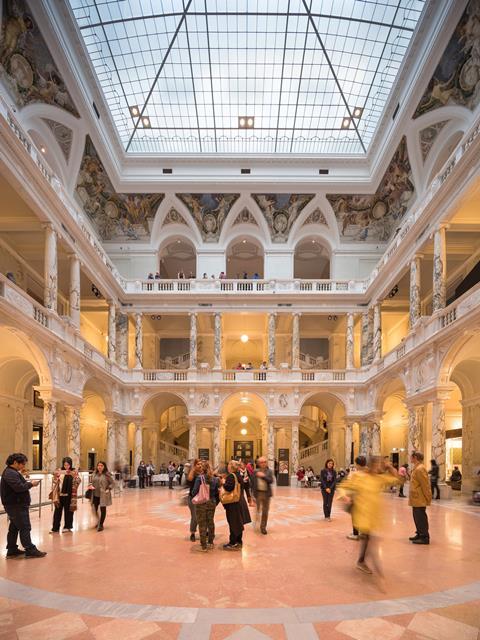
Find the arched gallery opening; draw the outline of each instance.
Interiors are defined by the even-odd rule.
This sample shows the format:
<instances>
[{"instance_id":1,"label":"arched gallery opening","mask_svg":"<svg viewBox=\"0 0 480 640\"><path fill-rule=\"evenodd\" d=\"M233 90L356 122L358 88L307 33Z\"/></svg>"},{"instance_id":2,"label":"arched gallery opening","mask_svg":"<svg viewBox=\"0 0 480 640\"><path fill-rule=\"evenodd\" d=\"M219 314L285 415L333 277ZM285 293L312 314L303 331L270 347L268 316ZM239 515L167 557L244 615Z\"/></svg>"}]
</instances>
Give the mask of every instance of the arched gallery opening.
<instances>
[{"instance_id":1,"label":"arched gallery opening","mask_svg":"<svg viewBox=\"0 0 480 640\"><path fill-rule=\"evenodd\" d=\"M145 403L142 413L142 439L143 447L142 456L145 461L152 461L158 470L160 464L167 464L171 459L176 462L185 461L188 457L189 433L188 411L185 403L181 397L172 393L158 393Z\"/></svg>"},{"instance_id":2,"label":"arched gallery opening","mask_svg":"<svg viewBox=\"0 0 480 640\"><path fill-rule=\"evenodd\" d=\"M171 239L160 249L159 256L159 271L161 279L175 279L182 274L185 278L196 277L196 251L194 245L187 239L183 237L176 237Z\"/></svg>"},{"instance_id":3,"label":"arched gallery opening","mask_svg":"<svg viewBox=\"0 0 480 640\"><path fill-rule=\"evenodd\" d=\"M310 237L299 241L295 248L294 259L294 278L305 279L330 279L330 251L319 239Z\"/></svg>"},{"instance_id":4,"label":"arched gallery opening","mask_svg":"<svg viewBox=\"0 0 480 640\"><path fill-rule=\"evenodd\" d=\"M231 242L227 248L226 255L226 274L228 279L241 279L246 274L249 279L258 276L260 279L264 277L264 252L262 244L257 239L250 236L237 238Z\"/></svg>"},{"instance_id":5,"label":"arched gallery opening","mask_svg":"<svg viewBox=\"0 0 480 640\"><path fill-rule=\"evenodd\" d=\"M110 415L111 410L110 395L105 385L95 378L90 378L86 383L83 390L83 402L80 414L80 459L79 463L80 469L93 471L99 461L105 461L111 465L116 461L109 459L107 437L109 420L114 420Z\"/></svg>"},{"instance_id":6,"label":"arched gallery opening","mask_svg":"<svg viewBox=\"0 0 480 640\"><path fill-rule=\"evenodd\" d=\"M343 402L331 393L321 392L312 395L305 400L300 410L299 436L300 452L300 458L299 463L303 466L310 466L315 461L316 466L323 465L328 456L335 459L337 467L345 466L345 440L344 436L345 422L345 410ZM320 468L313 468L316 473L320 473Z\"/></svg>"},{"instance_id":7,"label":"arched gallery opening","mask_svg":"<svg viewBox=\"0 0 480 640\"><path fill-rule=\"evenodd\" d=\"M382 454L390 457L392 463L400 465L410 462L408 448L408 412L405 402L406 392L404 384L400 378L395 378L387 383L381 390L379 395L378 404L382 417L380 420L381 432L381 448Z\"/></svg>"},{"instance_id":8,"label":"arched gallery opening","mask_svg":"<svg viewBox=\"0 0 480 640\"><path fill-rule=\"evenodd\" d=\"M233 457L239 459L252 460L261 455L266 455L267 449L267 425L266 421L267 409L263 400L256 394L245 391L231 395L224 402L221 413L221 428L224 433L221 443L220 460L227 460Z\"/></svg>"}]
</instances>

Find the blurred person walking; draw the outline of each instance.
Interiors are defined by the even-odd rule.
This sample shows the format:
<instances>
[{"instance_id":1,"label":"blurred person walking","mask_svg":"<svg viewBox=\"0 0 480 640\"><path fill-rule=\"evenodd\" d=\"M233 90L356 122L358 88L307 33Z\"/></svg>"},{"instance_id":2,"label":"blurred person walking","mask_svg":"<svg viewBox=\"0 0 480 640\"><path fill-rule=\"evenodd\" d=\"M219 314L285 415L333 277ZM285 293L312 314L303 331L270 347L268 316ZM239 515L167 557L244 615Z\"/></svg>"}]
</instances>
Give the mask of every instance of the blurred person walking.
<instances>
[{"instance_id":1,"label":"blurred person walking","mask_svg":"<svg viewBox=\"0 0 480 640\"><path fill-rule=\"evenodd\" d=\"M260 530L263 535L267 535L267 526L270 503L272 492L273 474L267 463L267 458L263 456L257 459L257 466L252 476L252 490L256 503L256 525L260 520Z\"/></svg>"},{"instance_id":2,"label":"blurred person walking","mask_svg":"<svg viewBox=\"0 0 480 640\"><path fill-rule=\"evenodd\" d=\"M195 535L198 524L196 514L195 506L192 502L193 495L192 494L196 478L202 471L202 461L198 459L194 459L191 463L186 478L186 484L188 492L187 501L191 516L190 523L190 541L195 542L196 538Z\"/></svg>"},{"instance_id":3,"label":"blurred person walking","mask_svg":"<svg viewBox=\"0 0 480 640\"><path fill-rule=\"evenodd\" d=\"M367 460L365 456L361 455L355 459L355 468L351 470L349 474L348 479L352 478L354 474L359 473L365 473L366 471ZM352 534L347 535L347 539L355 540L359 540L359 532L353 524L353 518L352 521ZM353 500L350 504L350 513L352 512ZM342 487L346 484L343 482Z\"/></svg>"},{"instance_id":4,"label":"blurred person walking","mask_svg":"<svg viewBox=\"0 0 480 640\"><path fill-rule=\"evenodd\" d=\"M209 548L213 549L214 544L215 532L214 516L216 507L220 500L219 491L219 479L214 476L212 469L208 461L202 461L201 466L201 473L196 476L192 492L192 502L195 508L196 518L198 523L200 539L200 546L194 548L195 551L199 551L206 552Z\"/></svg>"},{"instance_id":5,"label":"blurred person walking","mask_svg":"<svg viewBox=\"0 0 480 640\"><path fill-rule=\"evenodd\" d=\"M152 461L150 460L146 467L147 476L146 477L146 486L148 487L152 487L152 479L154 474L155 476L155 467Z\"/></svg>"},{"instance_id":6,"label":"blurred person walking","mask_svg":"<svg viewBox=\"0 0 480 640\"><path fill-rule=\"evenodd\" d=\"M428 478L428 473L423 463L424 457L423 453L415 451L411 456L411 461L413 465L413 469L411 473L409 496L409 504L412 508L413 517L416 528L416 534L409 538L412 543L417 544L428 545L430 541L428 516L425 508L431 504L432 496L432 488Z\"/></svg>"},{"instance_id":7,"label":"blurred person walking","mask_svg":"<svg viewBox=\"0 0 480 640\"><path fill-rule=\"evenodd\" d=\"M91 501L92 507L98 519L96 527L98 532L103 531L107 507L112 505L112 490L114 486L114 480L104 461L99 461L97 465L88 488L91 492ZM100 507L100 516L98 516L98 510Z\"/></svg>"},{"instance_id":8,"label":"blurred person walking","mask_svg":"<svg viewBox=\"0 0 480 640\"><path fill-rule=\"evenodd\" d=\"M438 484L439 478L439 467L435 459L431 459L431 468L428 472L430 479L432 499L435 492L435 499L440 499L440 492Z\"/></svg>"},{"instance_id":9,"label":"blurred person walking","mask_svg":"<svg viewBox=\"0 0 480 640\"><path fill-rule=\"evenodd\" d=\"M64 513L64 521L63 532L72 532L74 514L77 509L77 490L81 483L81 479L78 473L73 467L73 459L67 456L62 459L62 467L54 472L52 482L52 488L49 496L53 503L55 508L54 510L52 528L50 533L58 533L60 528L62 513Z\"/></svg>"},{"instance_id":10,"label":"blurred person walking","mask_svg":"<svg viewBox=\"0 0 480 640\"><path fill-rule=\"evenodd\" d=\"M173 491L173 482L177 471L175 463L171 461L169 464L168 469L169 485L169 489Z\"/></svg>"},{"instance_id":11,"label":"blurred person walking","mask_svg":"<svg viewBox=\"0 0 480 640\"><path fill-rule=\"evenodd\" d=\"M327 459L324 469L321 470L320 475L320 483L323 499L323 506L324 516L327 521L331 521L331 514L332 504L336 486L337 475L334 466L334 459Z\"/></svg>"}]
</instances>

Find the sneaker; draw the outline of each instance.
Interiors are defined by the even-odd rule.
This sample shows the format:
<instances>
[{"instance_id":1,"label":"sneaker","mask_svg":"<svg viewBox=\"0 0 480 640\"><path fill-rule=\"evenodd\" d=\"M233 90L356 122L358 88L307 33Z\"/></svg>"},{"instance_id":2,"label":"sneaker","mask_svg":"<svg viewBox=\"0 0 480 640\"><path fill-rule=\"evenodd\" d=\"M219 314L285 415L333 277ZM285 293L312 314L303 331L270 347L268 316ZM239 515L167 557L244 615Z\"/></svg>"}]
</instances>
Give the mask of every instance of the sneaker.
<instances>
[{"instance_id":1,"label":"sneaker","mask_svg":"<svg viewBox=\"0 0 480 640\"><path fill-rule=\"evenodd\" d=\"M331 522L332 521L331 517L327 517L326 520L326 521Z\"/></svg>"},{"instance_id":2,"label":"sneaker","mask_svg":"<svg viewBox=\"0 0 480 640\"><path fill-rule=\"evenodd\" d=\"M193 542L197 541L196 540L195 533L191 533L190 537L190 541Z\"/></svg>"},{"instance_id":3,"label":"sneaker","mask_svg":"<svg viewBox=\"0 0 480 640\"><path fill-rule=\"evenodd\" d=\"M413 542L414 541L419 539L420 537L418 533L413 536L409 537L409 540Z\"/></svg>"},{"instance_id":4,"label":"sneaker","mask_svg":"<svg viewBox=\"0 0 480 640\"><path fill-rule=\"evenodd\" d=\"M207 547L204 547L200 545L197 546L193 547L192 546L192 550L196 552L206 552L208 551Z\"/></svg>"},{"instance_id":5,"label":"sneaker","mask_svg":"<svg viewBox=\"0 0 480 640\"><path fill-rule=\"evenodd\" d=\"M49 534L59 534L59 530L55 530L53 529L49 531Z\"/></svg>"},{"instance_id":6,"label":"sneaker","mask_svg":"<svg viewBox=\"0 0 480 640\"><path fill-rule=\"evenodd\" d=\"M238 550L240 547L236 544L233 545L229 543L223 545L223 549L229 551Z\"/></svg>"},{"instance_id":7,"label":"sneaker","mask_svg":"<svg viewBox=\"0 0 480 640\"><path fill-rule=\"evenodd\" d=\"M104 530L104 529L103 525L98 525L97 527L97 531L100 532Z\"/></svg>"},{"instance_id":8,"label":"sneaker","mask_svg":"<svg viewBox=\"0 0 480 640\"><path fill-rule=\"evenodd\" d=\"M356 567L361 571L367 574L372 574L372 572L371 570L365 562L357 562Z\"/></svg>"},{"instance_id":9,"label":"sneaker","mask_svg":"<svg viewBox=\"0 0 480 640\"><path fill-rule=\"evenodd\" d=\"M64 533L72 533L72 529L69 528L65 528L61 531Z\"/></svg>"},{"instance_id":10,"label":"sneaker","mask_svg":"<svg viewBox=\"0 0 480 640\"><path fill-rule=\"evenodd\" d=\"M359 540L359 535L354 534L350 534L346 536L347 539L352 540Z\"/></svg>"},{"instance_id":11,"label":"sneaker","mask_svg":"<svg viewBox=\"0 0 480 640\"><path fill-rule=\"evenodd\" d=\"M422 538L420 537L417 539L412 540L412 543L415 544L425 545L429 545L430 541L429 538Z\"/></svg>"},{"instance_id":12,"label":"sneaker","mask_svg":"<svg viewBox=\"0 0 480 640\"><path fill-rule=\"evenodd\" d=\"M262 529L261 532L261 534L266 535L267 535L267 531L266 529Z\"/></svg>"},{"instance_id":13,"label":"sneaker","mask_svg":"<svg viewBox=\"0 0 480 640\"><path fill-rule=\"evenodd\" d=\"M25 558L41 558L45 557L48 553L38 550L40 549L35 548L29 551L25 551Z\"/></svg>"},{"instance_id":14,"label":"sneaker","mask_svg":"<svg viewBox=\"0 0 480 640\"><path fill-rule=\"evenodd\" d=\"M213 543L208 543L207 545L207 549L214 549L214 543L212 542Z\"/></svg>"},{"instance_id":15,"label":"sneaker","mask_svg":"<svg viewBox=\"0 0 480 640\"><path fill-rule=\"evenodd\" d=\"M26 552L24 551L26 550L16 549L12 551L7 551L6 558L14 558L24 556Z\"/></svg>"}]
</instances>

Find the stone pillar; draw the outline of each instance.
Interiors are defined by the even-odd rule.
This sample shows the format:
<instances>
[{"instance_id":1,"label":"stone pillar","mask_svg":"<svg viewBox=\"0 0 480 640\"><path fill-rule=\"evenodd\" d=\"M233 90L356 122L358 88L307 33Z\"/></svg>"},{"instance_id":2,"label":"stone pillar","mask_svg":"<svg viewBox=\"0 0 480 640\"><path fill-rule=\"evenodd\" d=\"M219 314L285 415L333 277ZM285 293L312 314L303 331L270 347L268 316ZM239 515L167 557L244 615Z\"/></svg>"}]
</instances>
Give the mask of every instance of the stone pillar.
<instances>
[{"instance_id":1,"label":"stone pillar","mask_svg":"<svg viewBox=\"0 0 480 640\"><path fill-rule=\"evenodd\" d=\"M368 362L368 349L369 327L369 316L368 311L363 313L362 312L361 325L361 366L366 366Z\"/></svg>"},{"instance_id":2,"label":"stone pillar","mask_svg":"<svg viewBox=\"0 0 480 640\"><path fill-rule=\"evenodd\" d=\"M191 313L190 316L190 369L197 369L197 313Z\"/></svg>"},{"instance_id":3,"label":"stone pillar","mask_svg":"<svg viewBox=\"0 0 480 640\"><path fill-rule=\"evenodd\" d=\"M116 308L114 303L109 302L108 307L108 349L107 356L110 360L115 361L116 357Z\"/></svg>"},{"instance_id":4,"label":"stone pillar","mask_svg":"<svg viewBox=\"0 0 480 640\"><path fill-rule=\"evenodd\" d=\"M294 313L292 317L293 322L292 331L292 369L300 369L300 313Z\"/></svg>"},{"instance_id":5,"label":"stone pillar","mask_svg":"<svg viewBox=\"0 0 480 640\"><path fill-rule=\"evenodd\" d=\"M45 227L45 243L44 266L44 307L57 313L58 274L57 261L57 235L52 225L48 224Z\"/></svg>"},{"instance_id":6,"label":"stone pillar","mask_svg":"<svg viewBox=\"0 0 480 640\"><path fill-rule=\"evenodd\" d=\"M128 366L128 315L123 313L117 313L116 320L116 357L118 365L127 368Z\"/></svg>"},{"instance_id":7,"label":"stone pillar","mask_svg":"<svg viewBox=\"0 0 480 640\"><path fill-rule=\"evenodd\" d=\"M371 364L373 360L373 347L374 339L373 316L373 309L371 308L368 312L368 326L367 349L367 357L366 364Z\"/></svg>"},{"instance_id":8,"label":"stone pillar","mask_svg":"<svg viewBox=\"0 0 480 640\"><path fill-rule=\"evenodd\" d=\"M116 451L117 457L122 467L130 464L129 456L128 441L128 420L122 419L117 421L116 434Z\"/></svg>"},{"instance_id":9,"label":"stone pillar","mask_svg":"<svg viewBox=\"0 0 480 640\"><path fill-rule=\"evenodd\" d=\"M70 257L70 276L69 299L69 304L70 318L74 326L78 329L80 328L80 302L81 298L80 279L80 262L78 258L74 253Z\"/></svg>"},{"instance_id":10,"label":"stone pillar","mask_svg":"<svg viewBox=\"0 0 480 640\"><path fill-rule=\"evenodd\" d=\"M67 406L65 410L65 414L67 425L67 453L72 459L74 468L78 470L80 463L80 407Z\"/></svg>"},{"instance_id":11,"label":"stone pillar","mask_svg":"<svg viewBox=\"0 0 480 640\"><path fill-rule=\"evenodd\" d=\"M381 456L381 432L380 423L374 422L371 428L371 451L372 455L377 456Z\"/></svg>"},{"instance_id":12,"label":"stone pillar","mask_svg":"<svg viewBox=\"0 0 480 640\"><path fill-rule=\"evenodd\" d=\"M434 238L433 274L433 301L432 308L433 312L443 309L446 305L446 227L443 225L435 231Z\"/></svg>"},{"instance_id":13,"label":"stone pillar","mask_svg":"<svg viewBox=\"0 0 480 640\"><path fill-rule=\"evenodd\" d=\"M274 472L275 451L274 446L274 425L272 421L268 419L267 429L268 427L267 436L267 455L268 467Z\"/></svg>"},{"instance_id":14,"label":"stone pillar","mask_svg":"<svg viewBox=\"0 0 480 640\"><path fill-rule=\"evenodd\" d=\"M50 399L44 399L43 420L43 451L42 458L44 471L52 473L57 467L57 447L58 443L57 434L57 403Z\"/></svg>"},{"instance_id":15,"label":"stone pillar","mask_svg":"<svg viewBox=\"0 0 480 640\"><path fill-rule=\"evenodd\" d=\"M114 420L112 416L107 416L107 456L107 465L110 471L114 468L114 464L116 460L117 455L116 440L116 431L115 424Z\"/></svg>"},{"instance_id":16,"label":"stone pillar","mask_svg":"<svg viewBox=\"0 0 480 640\"><path fill-rule=\"evenodd\" d=\"M197 457L198 453L197 448L197 427L196 422L190 419L189 424L189 451L188 456L189 454L189 459L193 459Z\"/></svg>"},{"instance_id":17,"label":"stone pillar","mask_svg":"<svg viewBox=\"0 0 480 640\"><path fill-rule=\"evenodd\" d=\"M276 324L276 314L272 313L269 313L268 318L268 364L270 368L275 368L276 362L276 351L275 346L276 338L275 340Z\"/></svg>"},{"instance_id":18,"label":"stone pillar","mask_svg":"<svg viewBox=\"0 0 480 640\"><path fill-rule=\"evenodd\" d=\"M22 406L16 406L14 416L14 452L24 452L24 410Z\"/></svg>"},{"instance_id":19,"label":"stone pillar","mask_svg":"<svg viewBox=\"0 0 480 640\"><path fill-rule=\"evenodd\" d=\"M479 409L478 405L472 404L472 401L462 401L462 493L470 497L472 491L476 486L478 478L474 475L475 467L480 466L480 458L476 455L475 438L475 426L477 422L476 418L479 414Z\"/></svg>"},{"instance_id":20,"label":"stone pillar","mask_svg":"<svg viewBox=\"0 0 480 640\"><path fill-rule=\"evenodd\" d=\"M292 420L291 435L291 464L290 475L294 475L299 467L299 419Z\"/></svg>"},{"instance_id":21,"label":"stone pillar","mask_svg":"<svg viewBox=\"0 0 480 640\"><path fill-rule=\"evenodd\" d=\"M347 316L346 346L346 369L354 369L354 314L350 312Z\"/></svg>"},{"instance_id":22,"label":"stone pillar","mask_svg":"<svg viewBox=\"0 0 480 640\"><path fill-rule=\"evenodd\" d=\"M142 428L141 424L135 424L134 450L134 465L133 472L135 473L140 463L143 458L143 435Z\"/></svg>"},{"instance_id":23,"label":"stone pillar","mask_svg":"<svg viewBox=\"0 0 480 640\"><path fill-rule=\"evenodd\" d=\"M141 313L136 313L135 316L135 368L139 369L143 367L143 318Z\"/></svg>"},{"instance_id":24,"label":"stone pillar","mask_svg":"<svg viewBox=\"0 0 480 640\"><path fill-rule=\"evenodd\" d=\"M347 423L345 426L345 468L348 468L352 462L352 458L351 454L352 450L353 434L353 425Z\"/></svg>"},{"instance_id":25,"label":"stone pillar","mask_svg":"<svg viewBox=\"0 0 480 640\"><path fill-rule=\"evenodd\" d=\"M371 434L372 436L371 427L371 423L367 422L360 423L359 436L360 443L359 444L359 454L364 456L368 458L371 454L372 449Z\"/></svg>"},{"instance_id":26,"label":"stone pillar","mask_svg":"<svg viewBox=\"0 0 480 640\"><path fill-rule=\"evenodd\" d=\"M433 403L432 422L432 459L435 459L439 468L439 481L445 481L446 461L446 448L445 425L445 399L441 398L437 398Z\"/></svg>"},{"instance_id":27,"label":"stone pillar","mask_svg":"<svg viewBox=\"0 0 480 640\"><path fill-rule=\"evenodd\" d=\"M425 415L425 406L408 406L408 433L407 456L409 461L413 451L423 451L424 432L423 431Z\"/></svg>"},{"instance_id":28,"label":"stone pillar","mask_svg":"<svg viewBox=\"0 0 480 640\"><path fill-rule=\"evenodd\" d=\"M220 370L222 367L222 317L221 313L215 313L214 320L214 369Z\"/></svg>"},{"instance_id":29,"label":"stone pillar","mask_svg":"<svg viewBox=\"0 0 480 640\"><path fill-rule=\"evenodd\" d=\"M220 452L221 447L220 430L220 423L215 423L213 430L213 456L212 460L214 469L218 468L220 464L221 459Z\"/></svg>"},{"instance_id":30,"label":"stone pillar","mask_svg":"<svg viewBox=\"0 0 480 640\"><path fill-rule=\"evenodd\" d=\"M382 356L382 338L381 315L381 303L377 302L374 307L373 322L373 362L376 362L380 360Z\"/></svg>"},{"instance_id":31,"label":"stone pillar","mask_svg":"<svg viewBox=\"0 0 480 640\"><path fill-rule=\"evenodd\" d=\"M421 304L420 287L421 267L420 256L415 256L415 257L410 264L410 294L409 317L410 330L411 328L412 330L421 315Z\"/></svg>"}]
</instances>

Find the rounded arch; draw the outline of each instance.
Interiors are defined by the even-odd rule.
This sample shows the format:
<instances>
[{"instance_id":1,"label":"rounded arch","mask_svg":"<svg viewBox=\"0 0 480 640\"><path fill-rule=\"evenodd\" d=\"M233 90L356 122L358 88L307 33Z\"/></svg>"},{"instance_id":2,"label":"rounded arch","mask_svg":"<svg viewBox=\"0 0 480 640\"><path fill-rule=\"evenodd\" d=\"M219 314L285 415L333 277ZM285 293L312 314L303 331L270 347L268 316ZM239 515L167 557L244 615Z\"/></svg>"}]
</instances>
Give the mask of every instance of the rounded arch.
<instances>
[{"instance_id":1,"label":"rounded arch","mask_svg":"<svg viewBox=\"0 0 480 640\"><path fill-rule=\"evenodd\" d=\"M268 411L267 406L267 401L259 393L248 391L236 391L227 395L223 400L219 408L219 413L221 414L232 409L237 403L242 406L253 405L265 411L265 415Z\"/></svg>"},{"instance_id":2,"label":"rounded arch","mask_svg":"<svg viewBox=\"0 0 480 640\"><path fill-rule=\"evenodd\" d=\"M178 233L174 233L165 238L160 245L158 252L158 270L161 278L168 279L176 279L181 273L186 278L199 276L196 272L197 266L197 252L195 244L191 238L186 235L184 230Z\"/></svg>"},{"instance_id":3,"label":"rounded arch","mask_svg":"<svg viewBox=\"0 0 480 640\"><path fill-rule=\"evenodd\" d=\"M231 394L224 399L221 408L222 423L224 431L222 442L222 458L227 460L232 457L251 460L260 455L266 455L268 450L267 439L267 405L264 399L258 393L244 392L237 392Z\"/></svg>"},{"instance_id":4,"label":"rounded arch","mask_svg":"<svg viewBox=\"0 0 480 640\"><path fill-rule=\"evenodd\" d=\"M464 134L464 129L455 128L453 132L448 131L449 135L447 139L443 137L434 145L429 155L428 160L425 166L426 178L425 186L428 187L435 177L441 170L462 139Z\"/></svg>"},{"instance_id":5,"label":"rounded arch","mask_svg":"<svg viewBox=\"0 0 480 640\"><path fill-rule=\"evenodd\" d=\"M105 412L111 412L113 407L111 390L104 381L92 375L87 377L82 388L81 393L84 398L91 397L95 395L101 398L104 405Z\"/></svg>"},{"instance_id":6,"label":"rounded arch","mask_svg":"<svg viewBox=\"0 0 480 640\"><path fill-rule=\"evenodd\" d=\"M226 219L221 232L218 244L224 248L237 233L254 234L260 237L263 243L264 249L269 243L269 238L268 227L264 218L261 212L256 204L248 195L242 194L239 199L235 202ZM239 215L245 211L247 222L236 222Z\"/></svg>"},{"instance_id":7,"label":"rounded arch","mask_svg":"<svg viewBox=\"0 0 480 640\"><path fill-rule=\"evenodd\" d=\"M346 405L345 400L342 396L330 391L312 391L304 397L300 409L300 415L305 406L321 406L327 417L327 422L332 420L343 419L346 413Z\"/></svg>"},{"instance_id":8,"label":"rounded arch","mask_svg":"<svg viewBox=\"0 0 480 640\"><path fill-rule=\"evenodd\" d=\"M202 243L201 233L195 224L190 213L184 203L182 202L172 194L167 194L158 207L154 219L151 232L151 246L156 248L159 252L166 241L173 236L177 235L181 237L189 238L194 245L197 252ZM164 224L168 215L173 208L182 218L184 222L171 222Z\"/></svg>"},{"instance_id":9,"label":"rounded arch","mask_svg":"<svg viewBox=\"0 0 480 640\"><path fill-rule=\"evenodd\" d=\"M38 376L40 386L47 387L52 386L52 377L47 357L40 348L33 341L30 336L15 327L4 325L0 327L0 366L4 365L9 362L20 361L25 361L31 365Z\"/></svg>"},{"instance_id":10,"label":"rounded arch","mask_svg":"<svg viewBox=\"0 0 480 640\"><path fill-rule=\"evenodd\" d=\"M473 354L480 354L480 334L462 336L451 345L444 355L440 365L436 384L445 385L451 381L458 385L462 393L464 399L480 394L480 357Z\"/></svg>"},{"instance_id":11,"label":"rounded arch","mask_svg":"<svg viewBox=\"0 0 480 640\"><path fill-rule=\"evenodd\" d=\"M376 394L373 399L373 403L371 403L374 407L375 411L382 412L385 400L390 396L394 396L397 398L402 400L406 398L407 394L407 388L403 375L399 374L396 377L387 381L380 386L376 388Z\"/></svg>"},{"instance_id":12,"label":"rounded arch","mask_svg":"<svg viewBox=\"0 0 480 640\"><path fill-rule=\"evenodd\" d=\"M225 249L226 263L226 274L227 278L241 278L243 273L247 273L250 278L256 273L262 279L264 276L264 247L259 239L252 234L251 228L249 228L248 233L241 233L241 230L236 231L233 235Z\"/></svg>"},{"instance_id":13,"label":"rounded arch","mask_svg":"<svg viewBox=\"0 0 480 640\"><path fill-rule=\"evenodd\" d=\"M180 394L168 391L161 392L157 391L146 398L142 408L143 446L143 456L154 462L156 467L167 462L173 458L177 459L186 457L186 451L189 445L189 436L188 407L186 399Z\"/></svg>"},{"instance_id":14,"label":"rounded arch","mask_svg":"<svg viewBox=\"0 0 480 640\"><path fill-rule=\"evenodd\" d=\"M164 410L173 404L177 403L183 404L187 410L188 414L188 404L187 399L178 392L164 391L154 391L144 399L141 409L141 414L144 415L146 409L150 403L155 401L156 406L161 410Z\"/></svg>"},{"instance_id":15,"label":"rounded arch","mask_svg":"<svg viewBox=\"0 0 480 640\"><path fill-rule=\"evenodd\" d=\"M323 234L309 232L307 228L293 247L294 256L293 257L293 272L294 278L309 279L329 279L331 268L331 245L324 239Z\"/></svg>"}]
</instances>

